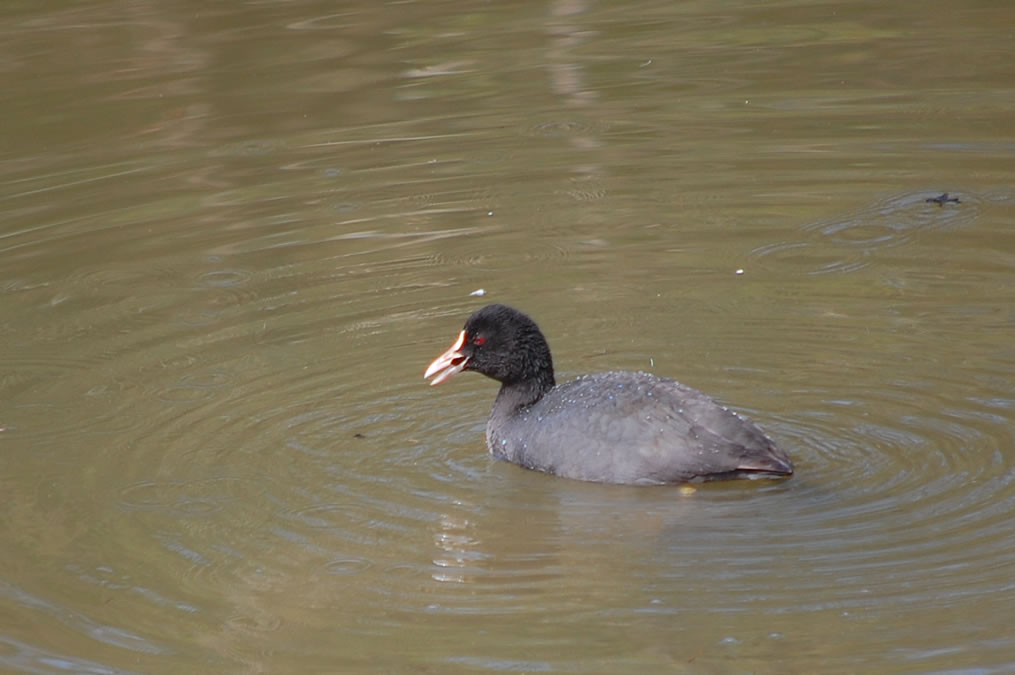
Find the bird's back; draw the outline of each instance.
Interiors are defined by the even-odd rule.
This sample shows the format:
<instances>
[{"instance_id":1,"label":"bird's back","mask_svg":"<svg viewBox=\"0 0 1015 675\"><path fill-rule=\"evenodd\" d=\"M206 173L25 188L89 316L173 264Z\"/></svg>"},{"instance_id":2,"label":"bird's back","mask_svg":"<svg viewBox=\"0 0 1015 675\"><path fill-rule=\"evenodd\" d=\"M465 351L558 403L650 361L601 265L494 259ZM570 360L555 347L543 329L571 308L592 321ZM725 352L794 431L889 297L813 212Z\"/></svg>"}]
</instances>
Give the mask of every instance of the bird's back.
<instances>
[{"instance_id":1,"label":"bird's back","mask_svg":"<svg viewBox=\"0 0 1015 675\"><path fill-rule=\"evenodd\" d=\"M754 423L725 408L703 393L673 380L645 373L615 371L583 376L551 389L538 402L507 414L494 408L486 433L490 451L496 456L532 469L570 478L602 482L636 484L668 483L702 479L730 478L751 474L787 475L793 472L791 462Z\"/></svg>"}]
</instances>

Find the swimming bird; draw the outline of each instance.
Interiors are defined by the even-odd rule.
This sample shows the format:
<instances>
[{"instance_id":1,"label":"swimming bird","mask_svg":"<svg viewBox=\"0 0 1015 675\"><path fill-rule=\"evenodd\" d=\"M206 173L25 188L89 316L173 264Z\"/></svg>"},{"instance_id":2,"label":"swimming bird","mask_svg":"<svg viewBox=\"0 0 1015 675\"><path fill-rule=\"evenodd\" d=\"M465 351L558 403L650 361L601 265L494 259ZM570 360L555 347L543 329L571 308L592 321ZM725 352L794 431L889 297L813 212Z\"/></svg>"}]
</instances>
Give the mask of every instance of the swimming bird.
<instances>
[{"instance_id":1,"label":"swimming bird","mask_svg":"<svg viewBox=\"0 0 1015 675\"><path fill-rule=\"evenodd\" d=\"M755 423L722 405L705 394L671 379L642 372L615 371L586 375L557 385L549 346L537 324L522 311L496 303L472 313L454 343L428 366L423 377L438 385L462 371L477 371L501 383L486 426L487 447L495 457L532 469L567 478L605 483L646 485L743 478L791 476L794 470L792 462Z\"/></svg>"}]
</instances>

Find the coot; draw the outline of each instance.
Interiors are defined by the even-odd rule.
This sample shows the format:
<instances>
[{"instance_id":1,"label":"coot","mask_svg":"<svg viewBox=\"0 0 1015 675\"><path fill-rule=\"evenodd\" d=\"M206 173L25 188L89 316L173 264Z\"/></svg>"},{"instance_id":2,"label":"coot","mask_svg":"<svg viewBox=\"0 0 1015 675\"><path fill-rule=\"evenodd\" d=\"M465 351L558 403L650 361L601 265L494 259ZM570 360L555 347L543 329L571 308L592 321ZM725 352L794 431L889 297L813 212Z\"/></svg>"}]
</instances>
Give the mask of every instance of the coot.
<instances>
[{"instance_id":1,"label":"coot","mask_svg":"<svg viewBox=\"0 0 1015 675\"><path fill-rule=\"evenodd\" d=\"M482 308L470 316L454 344L430 364L423 375L435 386L464 370L476 371L502 383L485 429L488 448L494 456L528 468L568 478L608 483L645 485L707 480L790 476L793 472L792 462L753 422L725 408L703 393L670 379L645 373L616 371L583 376L556 386L550 348L534 320L512 307L496 304Z\"/></svg>"}]
</instances>

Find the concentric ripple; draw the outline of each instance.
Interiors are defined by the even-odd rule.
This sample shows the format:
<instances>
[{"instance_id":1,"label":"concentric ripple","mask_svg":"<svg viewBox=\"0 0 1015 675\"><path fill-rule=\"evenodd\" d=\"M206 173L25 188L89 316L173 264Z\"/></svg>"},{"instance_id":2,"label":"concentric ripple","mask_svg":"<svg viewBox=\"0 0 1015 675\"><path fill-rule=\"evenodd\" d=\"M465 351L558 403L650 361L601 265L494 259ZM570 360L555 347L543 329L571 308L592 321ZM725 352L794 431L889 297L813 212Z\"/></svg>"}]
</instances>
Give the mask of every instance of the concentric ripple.
<instances>
[{"instance_id":1,"label":"concentric ripple","mask_svg":"<svg viewBox=\"0 0 1015 675\"><path fill-rule=\"evenodd\" d=\"M978 213L977 203L967 195L961 204L947 204L945 209L925 200L935 195L928 193L912 193L887 198L844 218L810 223L801 228L800 240L773 243L757 248L752 253L768 270L777 264L781 269L796 268L801 273L810 275L855 273L873 264L881 251L908 244L926 232L955 230L971 223Z\"/></svg>"},{"instance_id":2,"label":"concentric ripple","mask_svg":"<svg viewBox=\"0 0 1015 675\"><path fill-rule=\"evenodd\" d=\"M791 8L748 3L472 3L381 3L315 8L313 3L215 3L196 12L158 3L15 3L1 9L7 85L0 227L0 670L37 673L496 672L611 673L998 673L1014 671L1015 470L1015 224L1012 219L1009 46L999 2L935 12L910 4ZM758 421L796 462L792 479L642 489L564 481L491 459L483 429L498 386L473 372L432 388L421 377L426 364L453 340L468 313L487 301L521 305L548 331L560 380L588 370L648 368L714 394ZM961 203L925 201L948 189Z\"/></svg>"}]
</instances>

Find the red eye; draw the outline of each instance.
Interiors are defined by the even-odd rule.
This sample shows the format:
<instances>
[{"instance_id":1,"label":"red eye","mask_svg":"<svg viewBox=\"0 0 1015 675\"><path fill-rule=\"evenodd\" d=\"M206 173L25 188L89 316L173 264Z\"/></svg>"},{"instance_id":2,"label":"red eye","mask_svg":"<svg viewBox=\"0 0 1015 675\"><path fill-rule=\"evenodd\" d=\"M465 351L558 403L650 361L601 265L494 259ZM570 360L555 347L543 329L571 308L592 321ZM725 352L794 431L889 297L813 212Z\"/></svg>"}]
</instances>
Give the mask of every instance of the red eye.
<instances>
[{"instance_id":1,"label":"red eye","mask_svg":"<svg viewBox=\"0 0 1015 675\"><path fill-rule=\"evenodd\" d=\"M481 346L485 344L486 340L485 336L480 335L480 336L475 337L472 341L475 346Z\"/></svg>"}]
</instances>

